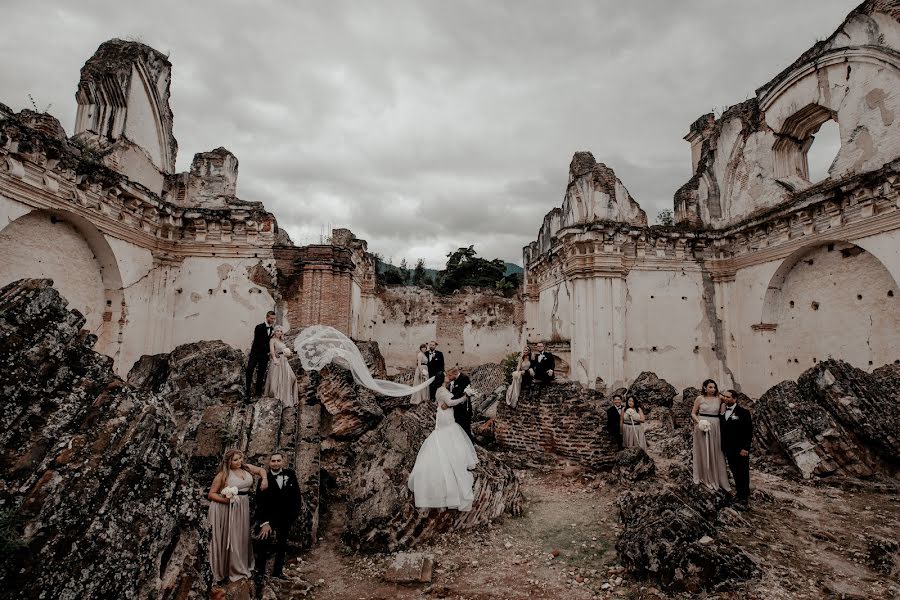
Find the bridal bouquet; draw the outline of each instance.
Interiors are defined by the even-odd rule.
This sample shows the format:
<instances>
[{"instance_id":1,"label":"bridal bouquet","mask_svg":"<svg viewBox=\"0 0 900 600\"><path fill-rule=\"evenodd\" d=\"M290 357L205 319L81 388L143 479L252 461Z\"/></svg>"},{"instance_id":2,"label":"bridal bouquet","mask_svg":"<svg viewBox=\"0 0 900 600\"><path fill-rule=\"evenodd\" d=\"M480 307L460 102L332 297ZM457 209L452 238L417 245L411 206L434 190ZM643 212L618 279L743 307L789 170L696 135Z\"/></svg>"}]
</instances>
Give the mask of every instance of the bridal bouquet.
<instances>
[{"instance_id":1,"label":"bridal bouquet","mask_svg":"<svg viewBox=\"0 0 900 600\"><path fill-rule=\"evenodd\" d=\"M474 398L474 397L478 397L479 395L478 391L474 389L471 385L470 385L465 388L464 393L467 396Z\"/></svg>"},{"instance_id":2,"label":"bridal bouquet","mask_svg":"<svg viewBox=\"0 0 900 600\"><path fill-rule=\"evenodd\" d=\"M625 415L633 419L639 419L639 414L636 410L632 408L628 408L625 412Z\"/></svg>"},{"instance_id":3,"label":"bridal bouquet","mask_svg":"<svg viewBox=\"0 0 900 600\"><path fill-rule=\"evenodd\" d=\"M222 489L220 493L225 497L230 500L231 503L235 502L238 497L239 493L238 487L230 486Z\"/></svg>"},{"instance_id":4,"label":"bridal bouquet","mask_svg":"<svg viewBox=\"0 0 900 600\"><path fill-rule=\"evenodd\" d=\"M709 421L704 419L700 419L698 423L698 427L702 432L707 433L710 431L711 426Z\"/></svg>"}]
</instances>

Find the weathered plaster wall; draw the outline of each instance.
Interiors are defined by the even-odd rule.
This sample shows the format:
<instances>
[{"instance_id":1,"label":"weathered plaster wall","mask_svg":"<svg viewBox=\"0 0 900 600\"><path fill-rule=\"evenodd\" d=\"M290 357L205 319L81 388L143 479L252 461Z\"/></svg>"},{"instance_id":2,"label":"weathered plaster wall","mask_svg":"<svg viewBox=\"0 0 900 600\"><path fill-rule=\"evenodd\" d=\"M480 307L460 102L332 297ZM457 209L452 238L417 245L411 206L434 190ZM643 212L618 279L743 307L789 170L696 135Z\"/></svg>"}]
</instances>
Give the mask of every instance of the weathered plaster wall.
<instances>
[{"instance_id":1,"label":"weathered plaster wall","mask_svg":"<svg viewBox=\"0 0 900 600\"><path fill-rule=\"evenodd\" d=\"M699 385L706 377L713 377L724 384L725 374L716 343L715 326L709 315L709 303L717 299L704 284L703 275L697 266L688 264L694 268L667 271L636 269L630 271L626 280L628 290L625 305L625 339L624 368L625 380L616 382L617 387L627 385L643 371L651 371L680 388Z\"/></svg>"},{"instance_id":2,"label":"weathered plaster wall","mask_svg":"<svg viewBox=\"0 0 900 600\"><path fill-rule=\"evenodd\" d=\"M806 154L823 122L836 121L842 143L828 173L833 181L857 173L876 170L900 154L900 94L896 93L900 83L900 25L889 15L878 13L876 3L869 3L852 13L834 34L814 47L758 91L754 98L729 108L717 121L708 115L696 121L686 139L691 142L695 176L676 196L677 219L720 229L789 200L792 194L808 189L818 182L810 180Z\"/></svg>"},{"instance_id":3,"label":"weathered plaster wall","mask_svg":"<svg viewBox=\"0 0 900 600\"><path fill-rule=\"evenodd\" d=\"M374 298L373 322L362 335L362 339L377 341L390 373L414 366L418 344L434 339L438 341L438 347L444 354L447 367L454 364L468 367L502 360L507 355L517 351L522 343L523 306L519 297L507 298L495 292L469 290L449 296L438 296L428 290L412 287L391 287L380 291Z\"/></svg>"},{"instance_id":4,"label":"weathered plaster wall","mask_svg":"<svg viewBox=\"0 0 900 600\"><path fill-rule=\"evenodd\" d=\"M45 213L31 213L3 226L0 236L0 286L22 278L52 278L55 286L67 298L71 307L82 313L86 319L85 328L98 335L103 322L103 314L106 307L102 277L100 267L91 249L83 237L69 222L52 220L51 216Z\"/></svg>"},{"instance_id":5,"label":"weathered plaster wall","mask_svg":"<svg viewBox=\"0 0 900 600\"><path fill-rule=\"evenodd\" d=\"M900 359L900 304L896 301L900 290L888 267L896 268L898 263L893 253L880 254L879 247L895 241L896 231L858 239L856 244L838 241L810 245L785 258L738 271L733 284L733 295L743 301L728 305L728 321L734 324L734 338L730 351L744 392L756 396L778 382L796 377L816 363L831 358L844 360L867 371ZM865 245L876 249L875 253L864 250Z\"/></svg>"},{"instance_id":6,"label":"weathered plaster wall","mask_svg":"<svg viewBox=\"0 0 900 600\"><path fill-rule=\"evenodd\" d=\"M252 342L253 328L264 320L266 312L275 308L275 301L267 290L251 281L247 271L262 261L255 259L225 259L205 257L187 257L181 264L172 284L175 297L173 320L173 347L188 342L205 339L220 339L237 348L248 350ZM291 323L285 314L284 325L290 330Z\"/></svg>"}]
</instances>

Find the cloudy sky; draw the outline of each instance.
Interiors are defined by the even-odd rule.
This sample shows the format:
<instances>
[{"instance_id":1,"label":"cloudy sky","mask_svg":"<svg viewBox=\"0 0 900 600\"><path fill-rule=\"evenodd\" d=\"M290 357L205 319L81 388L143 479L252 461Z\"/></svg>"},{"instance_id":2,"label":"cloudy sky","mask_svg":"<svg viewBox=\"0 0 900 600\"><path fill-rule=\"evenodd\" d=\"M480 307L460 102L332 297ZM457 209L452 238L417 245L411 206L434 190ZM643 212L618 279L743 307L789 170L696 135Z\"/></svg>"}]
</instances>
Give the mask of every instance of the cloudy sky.
<instances>
[{"instance_id":1,"label":"cloudy sky","mask_svg":"<svg viewBox=\"0 0 900 600\"><path fill-rule=\"evenodd\" d=\"M14 108L47 107L72 134L79 69L100 43L114 37L139 40L169 54L173 65L172 102L179 145L178 170L187 170L194 153L225 145L240 159L239 197L264 202L297 243L317 243L324 227L348 227L369 242L369 249L395 261L424 258L429 267L442 267L447 251L473 243L481 255L521 263L521 248L536 236L544 214L562 202L569 162L574 151L588 150L613 169L652 219L660 209L671 207L673 192L691 176L689 145L682 139L690 123L703 113L743 101L815 42L830 35L858 2L847 0L560 0L353 2L238 1L4 0L4 35L0 37L0 101Z\"/></svg>"}]
</instances>

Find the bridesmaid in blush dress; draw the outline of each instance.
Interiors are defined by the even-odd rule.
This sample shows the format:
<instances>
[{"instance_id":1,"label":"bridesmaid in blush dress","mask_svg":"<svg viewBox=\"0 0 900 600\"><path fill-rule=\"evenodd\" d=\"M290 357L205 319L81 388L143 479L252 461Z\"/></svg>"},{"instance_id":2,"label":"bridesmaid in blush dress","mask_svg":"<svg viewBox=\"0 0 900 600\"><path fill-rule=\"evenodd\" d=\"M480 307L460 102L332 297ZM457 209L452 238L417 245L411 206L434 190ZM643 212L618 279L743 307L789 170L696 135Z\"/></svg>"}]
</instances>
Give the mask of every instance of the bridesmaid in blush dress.
<instances>
[{"instance_id":1,"label":"bridesmaid in blush dress","mask_svg":"<svg viewBox=\"0 0 900 600\"><path fill-rule=\"evenodd\" d=\"M267 489L268 483L265 469L244 463L244 454L237 450L229 450L225 454L207 496L211 501L208 515L211 535L209 553L210 564L214 583L218 583L224 580L235 581L245 578L250 578L254 563L253 547L250 532L250 512L248 494L254 483L254 477L261 477L261 489ZM226 495L221 492L230 489L237 488L236 495Z\"/></svg>"},{"instance_id":2,"label":"bridesmaid in blush dress","mask_svg":"<svg viewBox=\"0 0 900 600\"><path fill-rule=\"evenodd\" d=\"M270 341L270 357L265 390L265 396L277 398L283 402L284 406L290 407L296 403L298 389L296 376L291 367L288 360L292 353L291 349L283 342L284 328L280 325L276 325L273 331L273 335Z\"/></svg>"},{"instance_id":3,"label":"bridesmaid in blush dress","mask_svg":"<svg viewBox=\"0 0 900 600\"><path fill-rule=\"evenodd\" d=\"M713 489L719 488L731 492L725 457L721 447L720 412L722 403L715 381L709 379L703 382L703 394L695 399L691 414L694 425L693 432L693 480L695 484L703 484Z\"/></svg>"},{"instance_id":4,"label":"bridesmaid in blush dress","mask_svg":"<svg viewBox=\"0 0 900 600\"><path fill-rule=\"evenodd\" d=\"M419 347L416 357L416 363L413 382L414 387L420 385L429 378L428 371L428 361L426 356L427 348L427 344L423 343ZM411 400L411 404L419 404L425 400L429 399L430 393L430 389L426 388L413 394Z\"/></svg>"}]
</instances>

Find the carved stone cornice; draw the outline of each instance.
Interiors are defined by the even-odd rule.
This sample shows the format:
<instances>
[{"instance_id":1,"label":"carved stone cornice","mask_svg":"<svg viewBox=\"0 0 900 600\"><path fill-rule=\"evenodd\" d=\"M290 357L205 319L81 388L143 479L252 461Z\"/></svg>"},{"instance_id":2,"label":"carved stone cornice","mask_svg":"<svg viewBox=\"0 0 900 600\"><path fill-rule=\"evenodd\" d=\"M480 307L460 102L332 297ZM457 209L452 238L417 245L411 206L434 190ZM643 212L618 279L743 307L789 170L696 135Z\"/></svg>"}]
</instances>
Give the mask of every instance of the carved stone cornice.
<instances>
[{"instance_id":1,"label":"carved stone cornice","mask_svg":"<svg viewBox=\"0 0 900 600\"><path fill-rule=\"evenodd\" d=\"M79 178L71 169L53 168L60 166L42 154L23 156L10 152L8 148L0 148L0 190L8 198L36 209L71 212L89 221L101 232L156 252L196 256L260 257L269 255L275 242L276 220L257 203L220 209L204 209L179 207L165 201L127 180L118 180L107 186Z\"/></svg>"},{"instance_id":2,"label":"carved stone cornice","mask_svg":"<svg viewBox=\"0 0 900 600\"><path fill-rule=\"evenodd\" d=\"M900 228L900 160L876 171L821 185L796 197L793 201L722 230L688 230L666 227L636 227L625 223L599 222L563 229L553 238L550 250L526 265L527 293L532 296L567 279L594 277L624 277L632 270L707 270L716 282L732 281L737 271L750 266L784 258L802 247L834 241L852 241Z\"/></svg>"}]
</instances>

